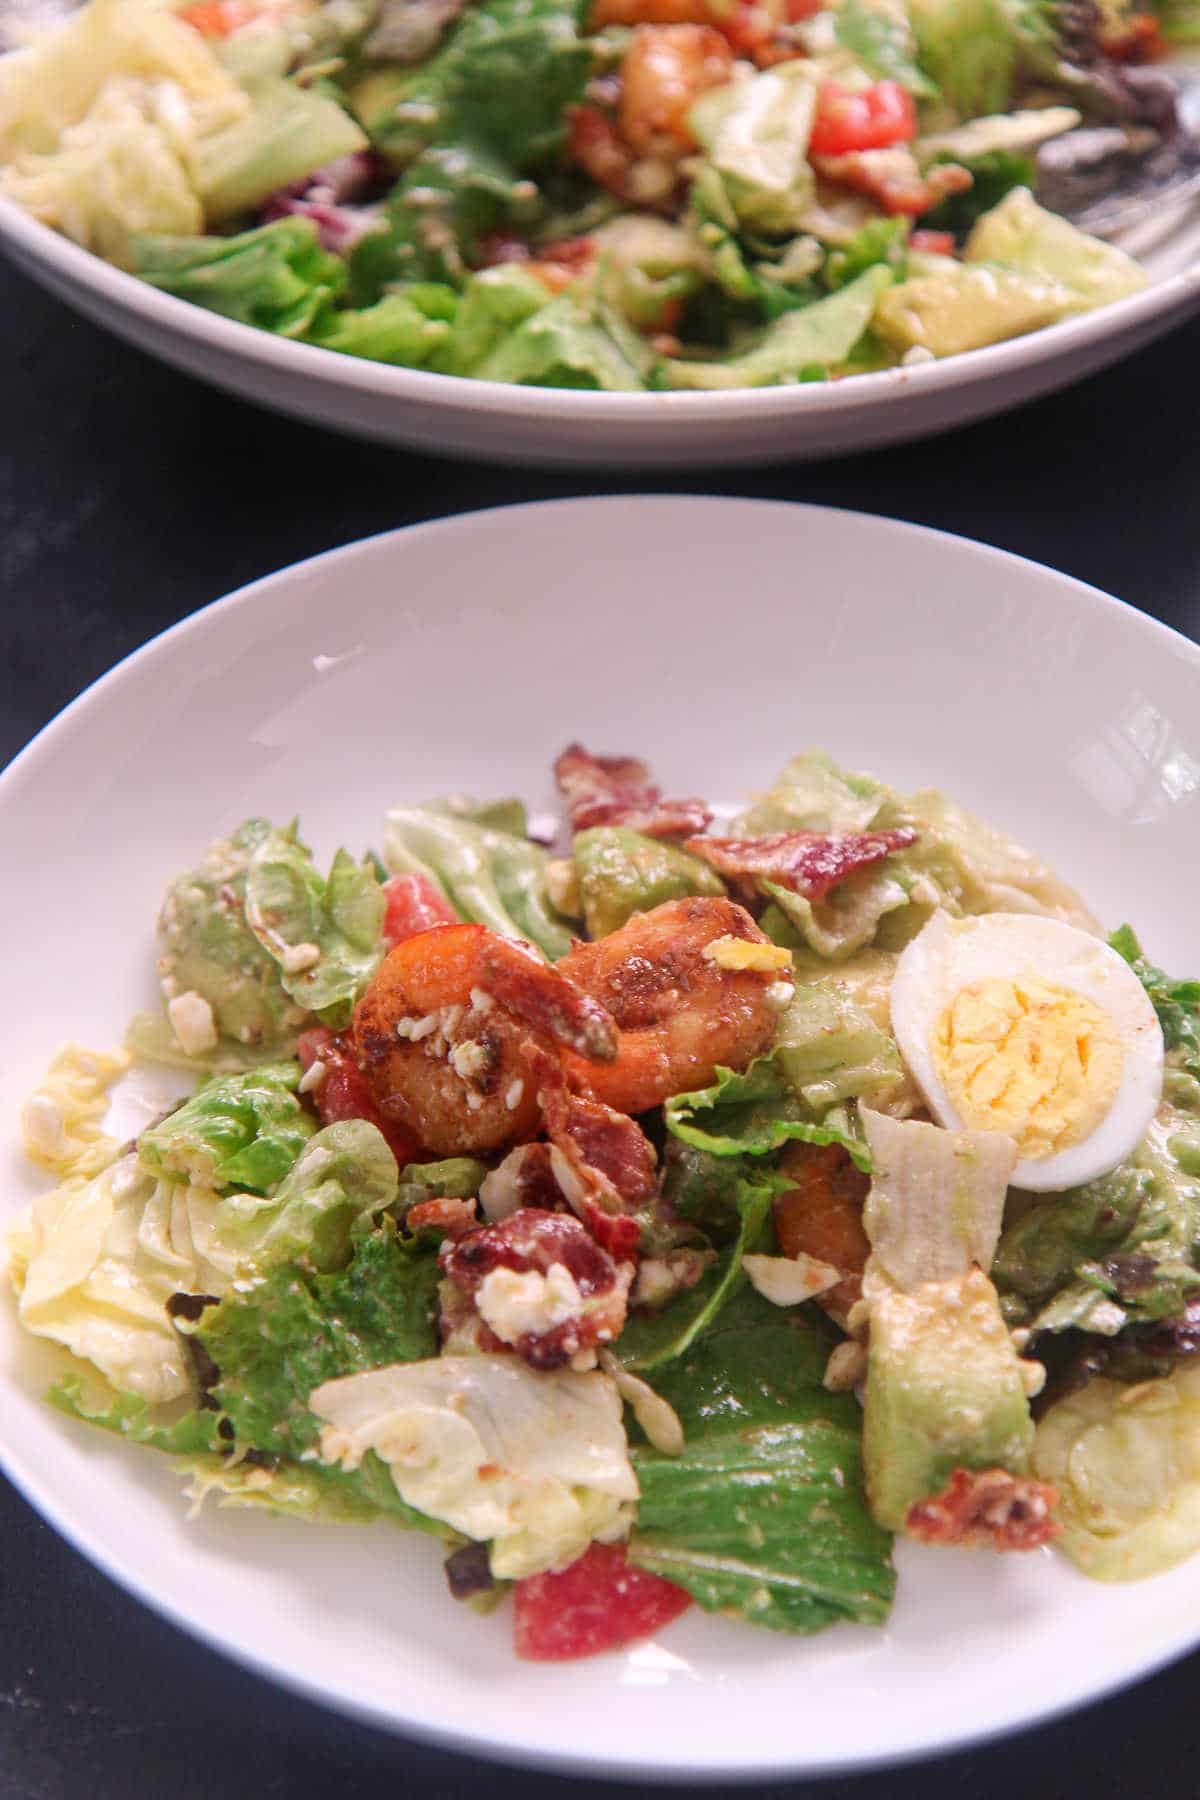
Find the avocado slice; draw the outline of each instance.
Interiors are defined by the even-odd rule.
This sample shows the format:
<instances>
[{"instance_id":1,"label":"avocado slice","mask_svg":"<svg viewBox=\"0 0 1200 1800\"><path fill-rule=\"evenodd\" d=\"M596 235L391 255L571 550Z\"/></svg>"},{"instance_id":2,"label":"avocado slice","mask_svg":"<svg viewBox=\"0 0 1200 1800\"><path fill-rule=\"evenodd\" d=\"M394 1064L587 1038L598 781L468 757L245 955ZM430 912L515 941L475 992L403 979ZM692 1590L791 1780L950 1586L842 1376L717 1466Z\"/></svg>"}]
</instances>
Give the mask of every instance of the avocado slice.
<instances>
[{"instance_id":1,"label":"avocado slice","mask_svg":"<svg viewBox=\"0 0 1200 1800\"><path fill-rule=\"evenodd\" d=\"M879 336L902 352L919 346L942 358L1011 338L1055 322L1078 308L1073 291L1052 277L998 267L963 264L950 257L928 257L921 273L883 293L875 312L874 327Z\"/></svg>"},{"instance_id":2,"label":"avocado slice","mask_svg":"<svg viewBox=\"0 0 1200 1800\"><path fill-rule=\"evenodd\" d=\"M669 900L695 895L722 895L726 891L718 875L703 860L673 846L624 827L596 827L576 834L572 848L585 922L593 940L615 931L635 913L651 909Z\"/></svg>"},{"instance_id":3,"label":"avocado slice","mask_svg":"<svg viewBox=\"0 0 1200 1800\"><path fill-rule=\"evenodd\" d=\"M1013 188L1002 201L977 221L964 250L967 263L992 265L993 274L1002 269L1048 284L1060 284L1071 295L1070 312L1084 312L1139 291L1148 284L1147 272L1122 250L1086 234L1060 216L1039 206L1027 187Z\"/></svg>"},{"instance_id":4,"label":"avocado slice","mask_svg":"<svg viewBox=\"0 0 1200 1800\"><path fill-rule=\"evenodd\" d=\"M869 1505L878 1524L902 1532L912 1505L943 1490L956 1467L977 1470L1000 1468L1016 1474L1026 1473L1035 1434L1018 1356L1001 1314L995 1287L981 1270L974 1268L953 1279L926 1283L906 1294L879 1276L871 1278L870 1344L864 1415L864 1468Z\"/></svg>"}]
</instances>

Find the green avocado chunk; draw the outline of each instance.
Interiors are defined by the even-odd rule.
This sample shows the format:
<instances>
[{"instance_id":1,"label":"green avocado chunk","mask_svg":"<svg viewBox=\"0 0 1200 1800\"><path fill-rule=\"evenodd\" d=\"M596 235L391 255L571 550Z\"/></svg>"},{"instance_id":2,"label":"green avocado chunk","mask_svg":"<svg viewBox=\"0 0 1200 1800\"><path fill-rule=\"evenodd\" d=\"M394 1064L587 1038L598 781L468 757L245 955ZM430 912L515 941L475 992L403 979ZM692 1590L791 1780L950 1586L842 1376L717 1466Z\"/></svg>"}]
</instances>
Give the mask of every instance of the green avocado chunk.
<instances>
[{"instance_id":1,"label":"green avocado chunk","mask_svg":"<svg viewBox=\"0 0 1200 1800\"><path fill-rule=\"evenodd\" d=\"M723 895L725 890L719 876L705 862L685 851L624 827L595 827L575 835L572 848L587 931L593 939L604 937L622 926L633 914L651 909L667 901L694 895Z\"/></svg>"},{"instance_id":2,"label":"green avocado chunk","mask_svg":"<svg viewBox=\"0 0 1200 1800\"><path fill-rule=\"evenodd\" d=\"M869 1359L864 1414L864 1461L868 1498L874 1519L887 1528L902 1532L911 1506L943 1490L955 1468L1026 1473L1035 1434L1017 1354L1002 1317L995 1289L987 1276L975 1268L951 1280L925 1283L909 1294L885 1284L872 1298Z\"/></svg>"}]
</instances>

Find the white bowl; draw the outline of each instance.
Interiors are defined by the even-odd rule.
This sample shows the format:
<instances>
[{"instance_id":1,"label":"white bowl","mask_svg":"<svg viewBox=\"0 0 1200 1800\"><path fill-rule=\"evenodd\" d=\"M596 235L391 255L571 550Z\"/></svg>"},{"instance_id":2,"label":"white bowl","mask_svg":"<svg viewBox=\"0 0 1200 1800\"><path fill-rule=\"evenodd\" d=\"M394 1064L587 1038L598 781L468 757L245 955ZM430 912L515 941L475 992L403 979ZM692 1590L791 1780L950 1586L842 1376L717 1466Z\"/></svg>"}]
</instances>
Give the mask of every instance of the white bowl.
<instances>
[{"instance_id":1,"label":"white bowl","mask_svg":"<svg viewBox=\"0 0 1200 1800\"><path fill-rule=\"evenodd\" d=\"M0 1068L3 1212L36 1189L16 1150L16 1107L63 1038L110 1046L152 990L153 922L163 884L212 837L249 813L301 818L319 853L376 842L386 805L439 791L520 792L538 807L551 799L550 759L568 739L648 756L668 788L734 800L811 742L908 787L935 782L1049 856L1110 923L1132 919L1154 958L1184 973L1198 964L1192 897L1200 886L1200 649L1101 594L1029 563L936 533L851 514L744 501L643 498L575 501L483 513L376 538L273 576L173 628L96 684L0 777L0 940L9 946ZM557 1668L515 1662L504 1612L482 1620L448 1599L436 1545L387 1525L332 1528L210 1510L191 1522L166 1462L70 1421L43 1405L44 1358L0 1302L0 1442L5 1469L56 1528L128 1589L218 1649L349 1715L496 1757L651 1778L803 1775L900 1759L1024 1725L1128 1681L1200 1642L1200 1562L1123 1589L1091 1584L1051 1551L1003 1559L902 1546L896 1612L884 1631L844 1627L799 1640L691 1612L653 1643Z\"/></svg>"},{"instance_id":2,"label":"white bowl","mask_svg":"<svg viewBox=\"0 0 1200 1800\"><path fill-rule=\"evenodd\" d=\"M230 391L314 423L405 446L499 461L630 467L726 466L867 449L916 438L990 415L1056 389L1119 359L1181 322L1200 306L1200 217L1186 213L1144 258L1155 279L1147 290L1102 309L1021 338L921 367L891 370L835 383L716 393L613 394L530 388L437 375L369 362L270 335L160 292L84 251L0 197L0 249L59 298L140 348Z\"/></svg>"}]
</instances>

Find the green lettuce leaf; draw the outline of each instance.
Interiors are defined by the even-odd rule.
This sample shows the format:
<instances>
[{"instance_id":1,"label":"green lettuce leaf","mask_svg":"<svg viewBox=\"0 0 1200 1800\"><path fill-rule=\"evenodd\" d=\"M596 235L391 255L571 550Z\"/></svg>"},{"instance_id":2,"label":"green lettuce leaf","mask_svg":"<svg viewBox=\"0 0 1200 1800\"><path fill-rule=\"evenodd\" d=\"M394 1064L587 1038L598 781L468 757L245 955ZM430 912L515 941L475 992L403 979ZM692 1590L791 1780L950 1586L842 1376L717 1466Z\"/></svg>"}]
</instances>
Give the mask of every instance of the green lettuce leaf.
<instances>
[{"instance_id":1,"label":"green lettuce leaf","mask_svg":"<svg viewBox=\"0 0 1200 1800\"><path fill-rule=\"evenodd\" d=\"M671 389L716 389L766 386L797 379L813 368L828 370L845 363L868 329L879 296L892 282L892 273L882 262L875 262L853 281L812 304L786 312L769 326L752 348L722 361L665 359L657 371L658 385Z\"/></svg>"},{"instance_id":2,"label":"green lettuce leaf","mask_svg":"<svg viewBox=\"0 0 1200 1800\"><path fill-rule=\"evenodd\" d=\"M412 284L411 291L388 294L371 306L359 309L345 308L322 313L306 336L309 342L340 353L408 367L426 367L444 354L452 332L451 321L458 299L451 287L443 289L450 302L449 316L431 316L409 296L413 292L422 292L427 284Z\"/></svg>"},{"instance_id":3,"label":"green lettuce leaf","mask_svg":"<svg viewBox=\"0 0 1200 1800\"><path fill-rule=\"evenodd\" d=\"M260 1272L276 1264L296 1260L323 1271L339 1268L349 1259L351 1240L369 1229L374 1216L394 1203L399 1188L395 1157L379 1129L362 1119L352 1119L330 1124L314 1134L272 1195L264 1199L252 1194L232 1194L219 1207L215 1224L222 1246L234 1252L245 1275Z\"/></svg>"},{"instance_id":4,"label":"green lettuce leaf","mask_svg":"<svg viewBox=\"0 0 1200 1800\"><path fill-rule=\"evenodd\" d=\"M128 1439L132 1443L153 1448L174 1456L196 1457L208 1452L223 1454L229 1450L229 1436L223 1434L221 1416L211 1409L193 1408L166 1422L155 1418L155 1410L144 1399L130 1393L108 1390L103 1399L95 1398L80 1375L64 1375L49 1391L48 1401L64 1413Z\"/></svg>"},{"instance_id":5,"label":"green lettuce leaf","mask_svg":"<svg viewBox=\"0 0 1200 1800\"><path fill-rule=\"evenodd\" d=\"M892 4L890 0L843 0L833 15L836 40L839 46L853 55L867 72L877 80L885 79L897 82L918 99L937 98L937 87L917 65L915 39L905 5Z\"/></svg>"},{"instance_id":6,"label":"green lettuce leaf","mask_svg":"<svg viewBox=\"0 0 1200 1800\"><path fill-rule=\"evenodd\" d=\"M196 1183L220 1190L235 1188L265 1195L283 1180L317 1127L295 1095L301 1068L295 1063L280 1063L243 1074L214 1077L159 1124L143 1132L137 1140L137 1157L143 1168L155 1178Z\"/></svg>"},{"instance_id":7,"label":"green lettuce leaf","mask_svg":"<svg viewBox=\"0 0 1200 1800\"><path fill-rule=\"evenodd\" d=\"M738 1179L734 1194L734 1207L738 1225L737 1237L723 1250L698 1283L658 1312L632 1314L617 1343L617 1355L630 1370L647 1371L680 1357L706 1329L744 1284L743 1258L771 1241L771 1202L774 1194L792 1185L787 1180L760 1172L752 1180Z\"/></svg>"},{"instance_id":8,"label":"green lettuce leaf","mask_svg":"<svg viewBox=\"0 0 1200 1800\"><path fill-rule=\"evenodd\" d=\"M882 264L889 268L896 282L906 280L909 221L902 217L872 219L862 226L846 244L830 251L822 271L825 284L831 291L843 287L874 265Z\"/></svg>"},{"instance_id":9,"label":"green lettuce leaf","mask_svg":"<svg viewBox=\"0 0 1200 1800\"><path fill-rule=\"evenodd\" d=\"M296 1003L336 1030L348 1026L353 1008L384 953L382 930L387 903L370 861L358 864L341 848L335 855L328 878L323 881L313 865L311 853L297 840L294 825L273 831L256 847L247 871L244 904L246 921L261 947L278 963L283 987Z\"/></svg>"},{"instance_id":10,"label":"green lettuce leaf","mask_svg":"<svg viewBox=\"0 0 1200 1800\"><path fill-rule=\"evenodd\" d=\"M225 316L288 337L303 337L345 284L346 268L340 259L321 249L314 224L306 218L287 217L232 237L182 237L141 235L133 243L135 271L149 284Z\"/></svg>"},{"instance_id":11,"label":"green lettuce leaf","mask_svg":"<svg viewBox=\"0 0 1200 1800\"><path fill-rule=\"evenodd\" d=\"M567 291L530 317L502 341L474 372L481 378L513 384L620 392L640 391L645 383L638 365L642 355L632 341L636 334L623 335L614 311Z\"/></svg>"},{"instance_id":12,"label":"green lettuce leaf","mask_svg":"<svg viewBox=\"0 0 1200 1800\"><path fill-rule=\"evenodd\" d=\"M947 195L921 218L922 229L950 231L961 241L967 237L981 216L992 209L1014 188L1035 186L1036 166L1032 156L1021 152L997 149L971 158L943 155L935 159L935 163L954 161L967 168L973 178L973 187L962 193Z\"/></svg>"},{"instance_id":13,"label":"green lettuce leaf","mask_svg":"<svg viewBox=\"0 0 1200 1800\"><path fill-rule=\"evenodd\" d=\"M1177 1063L1189 1074L1200 1079L1200 980L1174 980L1147 960L1132 927L1125 923L1110 935L1109 942L1135 972L1150 998L1160 1022L1167 1051L1176 1053Z\"/></svg>"},{"instance_id":14,"label":"green lettuce leaf","mask_svg":"<svg viewBox=\"0 0 1200 1800\"><path fill-rule=\"evenodd\" d=\"M745 1288L680 1360L656 1375L655 1388L678 1412L687 1439L682 1454L670 1458L643 1446L633 1453L641 1491L638 1524L630 1544L630 1560L688 1589L706 1610L729 1612L773 1629L809 1633L846 1618L877 1625L887 1617L894 1590L889 1537L869 1518L862 1491L860 1416L853 1396L828 1394L821 1382L834 1337L823 1322L804 1314L785 1314Z\"/></svg>"},{"instance_id":15,"label":"green lettuce leaf","mask_svg":"<svg viewBox=\"0 0 1200 1800\"><path fill-rule=\"evenodd\" d=\"M1037 1331L1058 1331L1073 1327L1110 1336L1129 1323L1160 1320L1180 1313L1200 1284L1200 1159L1195 1124L1200 1088L1190 1077L1179 1076L1135 1155L1110 1173L1080 1187L1037 1201L1002 1234L992 1272L1008 1321ZM1185 1083L1192 1103L1185 1111L1176 1103Z\"/></svg>"},{"instance_id":16,"label":"green lettuce leaf","mask_svg":"<svg viewBox=\"0 0 1200 1800\"><path fill-rule=\"evenodd\" d=\"M464 287L451 338L438 353L437 366L445 373L471 375L512 331L550 302L550 292L537 276L520 265L511 262L471 274ZM525 836L523 823L516 827L516 835Z\"/></svg>"},{"instance_id":17,"label":"green lettuce leaf","mask_svg":"<svg viewBox=\"0 0 1200 1800\"><path fill-rule=\"evenodd\" d=\"M1018 64L1018 42L1005 0L910 0L909 10L916 39L918 65L940 91L942 98L960 117L971 118L1010 110ZM1031 12L1051 10L1036 0L1027 8Z\"/></svg>"},{"instance_id":18,"label":"green lettuce leaf","mask_svg":"<svg viewBox=\"0 0 1200 1800\"><path fill-rule=\"evenodd\" d=\"M191 149L191 161L196 185L208 222L219 224L253 211L273 194L300 181L331 161L367 148L367 138L344 107L316 86L303 87L285 79L268 79L254 84L252 108L240 119L221 130L198 136Z\"/></svg>"},{"instance_id":19,"label":"green lettuce leaf","mask_svg":"<svg viewBox=\"0 0 1200 1800\"><path fill-rule=\"evenodd\" d=\"M539 946L552 961L565 954L572 944L571 933L549 905L545 893L546 850L526 838L472 821L449 810L445 802L426 807L397 807L388 812L384 835L384 858L392 873L417 872L431 880L462 918L482 924L503 936L526 938Z\"/></svg>"}]
</instances>

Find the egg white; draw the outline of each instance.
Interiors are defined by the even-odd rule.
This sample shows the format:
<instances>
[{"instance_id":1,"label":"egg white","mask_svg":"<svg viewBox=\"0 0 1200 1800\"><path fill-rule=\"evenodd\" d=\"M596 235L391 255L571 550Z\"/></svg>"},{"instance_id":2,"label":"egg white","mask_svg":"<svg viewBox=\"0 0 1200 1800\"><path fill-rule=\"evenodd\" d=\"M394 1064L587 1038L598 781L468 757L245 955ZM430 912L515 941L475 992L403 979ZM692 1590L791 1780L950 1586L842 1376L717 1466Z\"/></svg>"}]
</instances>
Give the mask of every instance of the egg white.
<instances>
[{"instance_id":1,"label":"egg white","mask_svg":"<svg viewBox=\"0 0 1200 1800\"><path fill-rule=\"evenodd\" d=\"M1161 1100L1164 1049L1160 1023L1140 981L1121 957L1102 940L1061 921L1029 914L995 913L959 920L939 911L899 956L889 1000L892 1028L902 1054L935 1119L947 1129L964 1130L964 1124L939 1076L932 1056L937 1024L960 991L991 979L1016 979L1031 974L1084 996L1107 1015L1120 1042L1123 1057L1120 1087L1106 1113L1087 1137L1049 1157L1019 1159L1013 1174L1013 1185L1033 1191L1058 1191L1086 1182L1114 1168L1139 1144Z\"/></svg>"}]
</instances>

